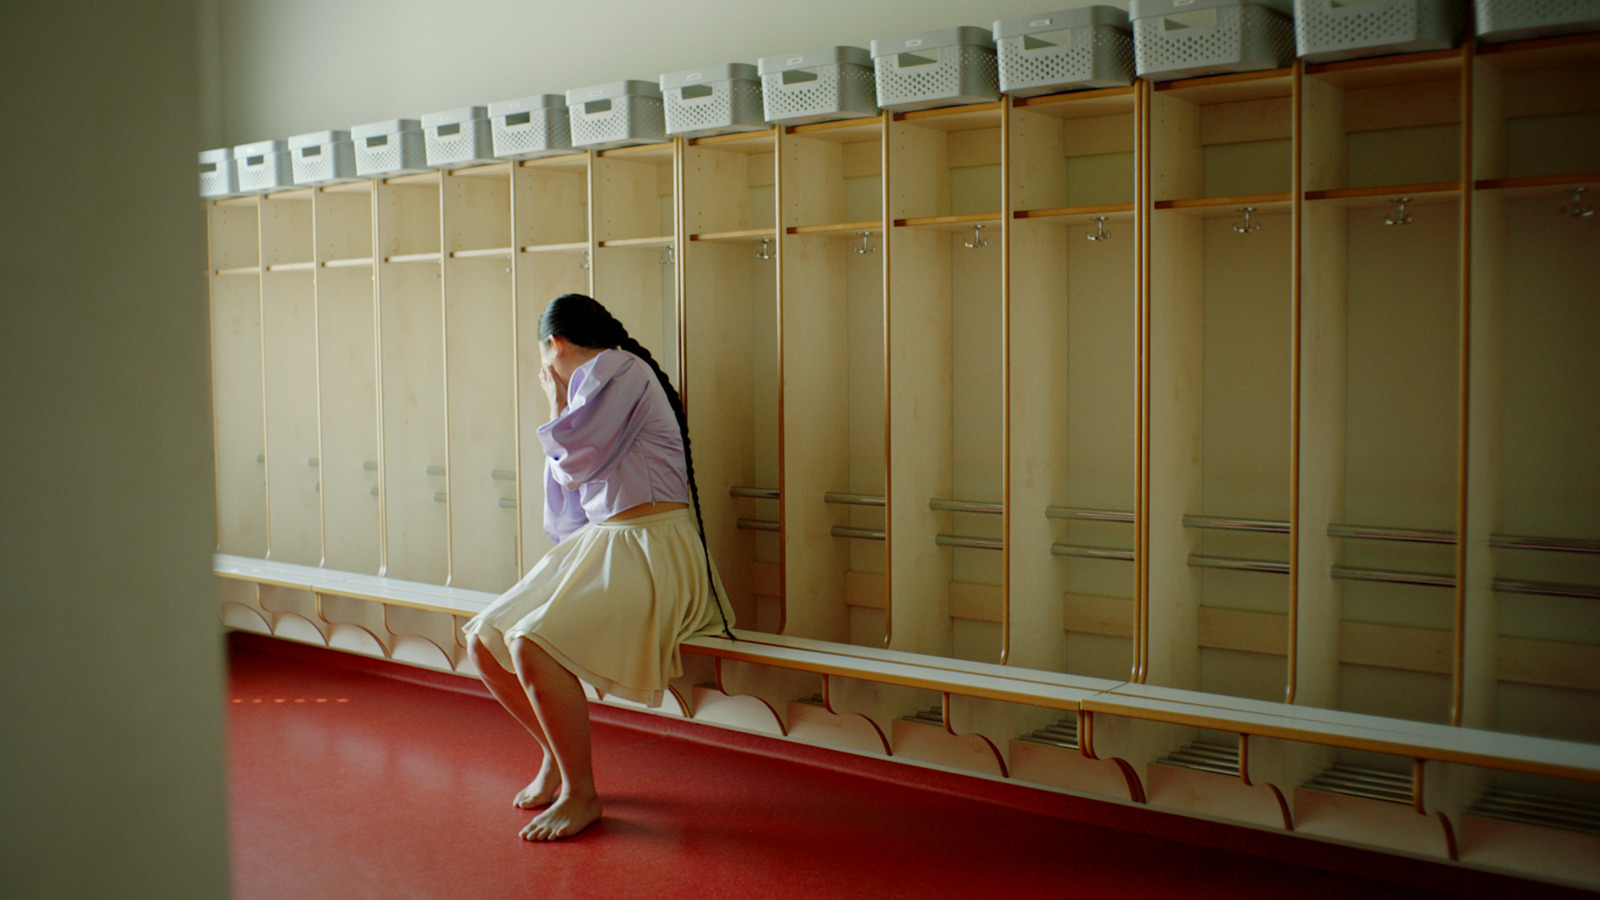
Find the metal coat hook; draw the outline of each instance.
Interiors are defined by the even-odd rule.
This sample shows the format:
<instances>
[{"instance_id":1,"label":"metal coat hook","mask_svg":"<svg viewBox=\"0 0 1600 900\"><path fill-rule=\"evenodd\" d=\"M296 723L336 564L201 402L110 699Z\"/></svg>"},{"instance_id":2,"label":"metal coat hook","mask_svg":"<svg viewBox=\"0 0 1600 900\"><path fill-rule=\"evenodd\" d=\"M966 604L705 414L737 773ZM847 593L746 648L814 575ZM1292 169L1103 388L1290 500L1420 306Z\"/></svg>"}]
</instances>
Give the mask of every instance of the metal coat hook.
<instances>
[{"instance_id":1,"label":"metal coat hook","mask_svg":"<svg viewBox=\"0 0 1600 900\"><path fill-rule=\"evenodd\" d=\"M976 223L972 225L973 231L973 235L971 240L962 242L965 247L974 249L987 246L987 241L981 235L981 231L985 225Z\"/></svg>"},{"instance_id":2,"label":"metal coat hook","mask_svg":"<svg viewBox=\"0 0 1600 900\"><path fill-rule=\"evenodd\" d=\"M1102 241L1107 239L1111 236L1105 229L1104 225L1107 220L1106 216L1098 216L1093 219L1096 225L1094 233L1085 235L1088 241Z\"/></svg>"},{"instance_id":3,"label":"metal coat hook","mask_svg":"<svg viewBox=\"0 0 1600 900\"><path fill-rule=\"evenodd\" d=\"M661 265L671 265L675 263L674 246L670 244L664 247L659 261Z\"/></svg>"},{"instance_id":4,"label":"metal coat hook","mask_svg":"<svg viewBox=\"0 0 1600 900\"><path fill-rule=\"evenodd\" d=\"M1395 205L1394 213L1384 218L1384 225L1403 225L1410 224L1413 220L1406 210L1406 204L1412 200L1408 196L1391 200Z\"/></svg>"},{"instance_id":5,"label":"metal coat hook","mask_svg":"<svg viewBox=\"0 0 1600 900\"><path fill-rule=\"evenodd\" d=\"M1578 185L1570 189L1570 206L1561 208L1562 214L1573 218L1584 217L1591 217L1594 213L1594 207L1585 204L1583 198L1586 188Z\"/></svg>"},{"instance_id":6,"label":"metal coat hook","mask_svg":"<svg viewBox=\"0 0 1600 900\"><path fill-rule=\"evenodd\" d=\"M770 252L769 247L771 240L770 238L762 238L760 241L761 246L759 251L755 254L755 258L759 260L770 260L774 258Z\"/></svg>"},{"instance_id":7,"label":"metal coat hook","mask_svg":"<svg viewBox=\"0 0 1600 900\"><path fill-rule=\"evenodd\" d=\"M1256 211L1254 207L1246 207L1238 208L1243 217L1242 223L1237 223L1232 226L1233 230L1240 234L1244 234L1260 230L1260 223L1252 223L1251 216Z\"/></svg>"},{"instance_id":8,"label":"metal coat hook","mask_svg":"<svg viewBox=\"0 0 1600 900\"><path fill-rule=\"evenodd\" d=\"M590 255L588 250L583 250L580 264L580 268L586 270L590 268L590 261L589 257Z\"/></svg>"},{"instance_id":9,"label":"metal coat hook","mask_svg":"<svg viewBox=\"0 0 1600 900\"><path fill-rule=\"evenodd\" d=\"M860 245L851 248L853 252L864 255L865 254L876 252L877 248L869 243L870 231L861 231L857 233L861 240Z\"/></svg>"}]
</instances>

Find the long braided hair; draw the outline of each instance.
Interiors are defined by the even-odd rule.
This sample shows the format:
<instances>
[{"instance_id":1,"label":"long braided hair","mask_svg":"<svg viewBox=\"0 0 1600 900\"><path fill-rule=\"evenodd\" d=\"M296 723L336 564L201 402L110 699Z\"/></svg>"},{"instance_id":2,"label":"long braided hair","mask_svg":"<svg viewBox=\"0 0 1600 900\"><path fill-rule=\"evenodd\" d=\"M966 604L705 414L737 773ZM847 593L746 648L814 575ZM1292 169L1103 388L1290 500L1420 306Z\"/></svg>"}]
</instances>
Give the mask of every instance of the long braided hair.
<instances>
[{"instance_id":1,"label":"long braided hair","mask_svg":"<svg viewBox=\"0 0 1600 900\"><path fill-rule=\"evenodd\" d=\"M546 306L539 320L538 335L540 342L557 335L580 347L591 349L617 348L632 353L650 366L662 387L680 428L691 497L706 564L707 576L727 637L734 637L716 590L704 529L694 471L687 418L679 395L666 374L652 356L605 307L589 296L569 292L557 297Z\"/></svg>"}]
</instances>

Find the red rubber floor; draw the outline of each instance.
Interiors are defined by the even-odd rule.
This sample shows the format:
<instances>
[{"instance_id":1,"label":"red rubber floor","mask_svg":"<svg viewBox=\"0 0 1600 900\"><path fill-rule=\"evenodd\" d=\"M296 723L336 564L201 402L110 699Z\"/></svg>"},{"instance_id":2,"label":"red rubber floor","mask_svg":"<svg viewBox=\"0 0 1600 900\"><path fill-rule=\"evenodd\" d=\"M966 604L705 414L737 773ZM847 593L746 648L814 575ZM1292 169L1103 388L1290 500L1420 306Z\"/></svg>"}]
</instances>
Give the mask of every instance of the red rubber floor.
<instances>
[{"instance_id":1,"label":"red rubber floor","mask_svg":"<svg viewBox=\"0 0 1600 900\"><path fill-rule=\"evenodd\" d=\"M230 787L234 896L240 900L295 898L854 898L1301 898L1578 895L1509 878L927 770L923 770L607 707L593 707L594 758L606 817L577 837L548 845L523 842L517 832L532 815L509 804L536 769L535 748L527 734L486 695L392 677L401 667L238 634L231 646Z\"/></svg>"}]
</instances>

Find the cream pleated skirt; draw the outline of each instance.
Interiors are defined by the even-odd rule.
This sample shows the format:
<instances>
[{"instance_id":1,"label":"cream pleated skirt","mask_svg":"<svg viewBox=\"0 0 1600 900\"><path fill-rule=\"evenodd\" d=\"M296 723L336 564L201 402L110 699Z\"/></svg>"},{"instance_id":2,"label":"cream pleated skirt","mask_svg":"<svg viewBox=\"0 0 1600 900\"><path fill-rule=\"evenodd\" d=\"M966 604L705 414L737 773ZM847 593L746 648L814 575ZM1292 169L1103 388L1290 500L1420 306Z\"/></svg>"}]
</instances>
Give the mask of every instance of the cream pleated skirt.
<instances>
[{"instance_id":1,"label":"cream pleated skirt","mask_svg":"<svg viewBox=\"0 0 1600 900\"><path fill-rule=\"evenodd\" d=\"M683 509L625 520L588 525L549 551L521 580L463 626L464 634L475 635L507 671L515 671L508 644L519 636L532 639L570 672L603 693L658 707L670 679L682 674L679 644L688 637L722 631L719 601L730 625L734 616L715 569L708 578L706 558L691 510Z\"/></svg>"}]
</instances>

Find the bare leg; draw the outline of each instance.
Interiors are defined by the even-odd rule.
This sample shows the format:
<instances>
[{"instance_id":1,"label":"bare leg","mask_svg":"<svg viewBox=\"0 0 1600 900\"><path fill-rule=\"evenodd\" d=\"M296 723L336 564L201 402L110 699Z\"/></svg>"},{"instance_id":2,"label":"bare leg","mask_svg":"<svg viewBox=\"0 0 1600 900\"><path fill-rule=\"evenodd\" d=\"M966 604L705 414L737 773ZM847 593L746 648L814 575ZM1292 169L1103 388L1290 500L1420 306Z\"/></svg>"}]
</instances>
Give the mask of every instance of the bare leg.
<instances>
[{"instance_id":1,"label":"bare leg","mask_svg":"<svg viewBox=\"0 0 1600 900\"><path fill-rule=\"evenodd\" d=\"M554 840L574 835L601 817L602 809L593 780L588 705L587 698L578 680L532 640L517 638L510 645L519 680L528 692L528 696L542 726L561 778L560 792L551 806L531 821L522 831L522 838L537 841Z\"/></svg>"},{"instance_id":2,"label":"bare leg","mask_svg":"<svg viewBox=\"0 0 1600 900\"><path fill-rule=\"evenodd\" d=\"M489 650L474 636L469 636L467 647L469 656L475 664L491 694L531 733L542 751L541 766L536 778L515 797L514 805L527 810L553 802L560 790L561 779L542 726L526 692L514 674L505 670Z\"/></svg>"}]
</instances>

